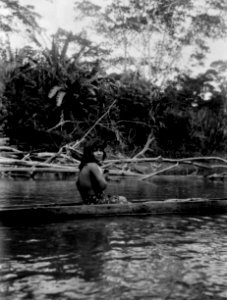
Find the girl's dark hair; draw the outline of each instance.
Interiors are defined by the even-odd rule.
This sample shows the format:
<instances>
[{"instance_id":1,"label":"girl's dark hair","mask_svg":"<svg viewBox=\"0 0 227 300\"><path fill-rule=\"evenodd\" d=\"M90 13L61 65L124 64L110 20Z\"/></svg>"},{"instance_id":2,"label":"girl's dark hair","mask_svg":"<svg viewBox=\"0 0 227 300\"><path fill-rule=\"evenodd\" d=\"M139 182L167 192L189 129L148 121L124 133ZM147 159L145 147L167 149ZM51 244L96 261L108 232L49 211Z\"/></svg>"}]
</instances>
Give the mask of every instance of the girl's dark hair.
<instances>
[{"instance_id":1,"label":"girl's dark hair","mask_svg":"<svg viewBox=\"0 0 227 300\"><path fill-rule=\"evenodd\" d=\"M106 154L104 150L106 148L102 145L97 143L93 143L93 144L86 145L84 148L83 154L80 165L79 166L79 170L81 170L87 163L94 162L98 164L100 164L100 162L95 158L94 153L95 151L99 150L103 151L103 161L106 157Z\"/></svg>"}]
</instances>

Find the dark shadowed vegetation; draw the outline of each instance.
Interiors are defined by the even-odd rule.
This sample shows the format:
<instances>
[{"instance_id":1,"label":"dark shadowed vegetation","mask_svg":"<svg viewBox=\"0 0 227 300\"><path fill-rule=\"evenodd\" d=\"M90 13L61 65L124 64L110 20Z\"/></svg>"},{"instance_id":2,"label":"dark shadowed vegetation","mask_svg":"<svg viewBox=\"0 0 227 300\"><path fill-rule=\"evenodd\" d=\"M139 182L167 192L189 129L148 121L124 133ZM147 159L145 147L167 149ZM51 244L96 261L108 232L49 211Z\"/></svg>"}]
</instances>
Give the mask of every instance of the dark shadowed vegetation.
<instances>
[{"instance_id":1,"label":"dark shadowed vegetation","mask_svg":"<svg viewBox=\"0 0 227 300\"><path fill-rule=\"evenodd\" d=\"M200 74L192 75L189 68L181 69L181 55L188 46L194 49L191 54L191 62L198 65L202 64L208 50L208 38L223 37L226 32L226 25L219 11L227 9L224 1L208 1L204 10L199 10L192 1L158 1L147 1L141 2L129 0L128 6L118 1L111 4L103 11L100 7L89 2L74 1L81 18L90 18L93 22L93 30L102 34L105 42L98 45L91 40L85 32L75 34L59 29L52 39L51 47L43 47L39 41L40 27L34 27L33 19L37 22L37 16L31 7L13 6L13 1L9 1L11 14L23 23L33 44L16 50L11 48L10 43L2 43L0 55L1 102L0 123L2 134L10 138L10 144L26 151L57 151L65 145L70 145L75 148L85 141L96 138L107 144L112 152L133 156L145 149L143 153L148 156L180 157L217 154L225 156L227 139L226 124L226 61L214 61L210 68ZM17 30L7 23L8 19L3 19L1 26L5 34ZM207 7L211 8L218 14L210 16ZM140 55L132 55L135 45ZM188 28L185 24L185 18L191 24ZM160 37L152 43L154 35ZM117 47L122 51L115 55ZM116 73L116 66L122 69ZM6 6L6 1L0 1Z\"/></svg>"}]
</instances>

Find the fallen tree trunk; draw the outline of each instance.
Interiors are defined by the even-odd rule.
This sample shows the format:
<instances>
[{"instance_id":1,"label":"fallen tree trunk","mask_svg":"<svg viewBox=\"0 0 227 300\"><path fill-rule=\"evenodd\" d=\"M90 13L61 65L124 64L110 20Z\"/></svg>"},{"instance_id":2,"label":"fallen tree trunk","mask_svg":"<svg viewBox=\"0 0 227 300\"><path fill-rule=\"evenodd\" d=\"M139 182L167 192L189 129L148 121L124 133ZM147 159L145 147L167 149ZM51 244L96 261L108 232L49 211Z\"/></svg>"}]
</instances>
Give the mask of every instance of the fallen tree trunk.
<instances>
[{"instance_id":1,"label":"fallen tree trunk","mask_svg":"<svg viewBox=\"0 0 227 300\"><path fill-rule=\"evenodd\" d=\"M155 162L162 163L160 162L176 163L180 163L196 161L209 161L213 160L215 161L219 161L223 163L227 164L227 160L223 158L217 157L193 157L177 159L165 158L158 156L159 157L151 158L147 157L143 158L125 158L108 160L108 163L118 164L119 163L127 163L138 162L136 163L145 162Z\"/></svg>"},{"instance_id":2,"label":"fallen tree trunk","mask_svg":"<svg viewBox=\"0 0 227 300\"><path fill-rule=\"evenodd\" d=\"M27 161L15 159L10 158L0 157L0 165L9 165L26 167L31 168L37 167L38 168L47 167L51 168L66 169L64 168L71 169L75 169L75 165L68 165L56 164L50 163L52 164L40 162L34 161Z\"/></svg>"},{"instance_id":3,"label":"fallen tree trunk","mask_svg":"<svg viewBox=\"0 0 227 300\"><path fill-rule=\"evenodd\" d=\"M158 157L137 157L143 155L143 151L131 158L122 157L115 159L107 159L103 165L104 169L109 171L109 175L126 176L136 176L142 180L148 179L156 175L164 174L171 170L181 166L181 168L187 165L191 165L195 170L204 170L203 177L208 177L216 172L217 168L222 175L224 170L227 168L227 160L223 158L214 156L204 157L191 157L178 159ZM57 172L61 173L68 172L74 173L78 172L78 167L80 163L80 158L82 154L80 150L76 149L70 145L63 146L58 153L47 152L35 153L25 153L11 147L0 147L0 172L17 172L32 174L35 172ZM16 156L18 153L18 158L11 158L10 156L12 153ZM74 150L74 155L79 156L76 160L71 154ZM147 148L152 139L150 139L145 148ZM9 157L6 157L7 150L10 153ZM5 154L1 158L1 152Z\"/></svg>"}]
</instances>

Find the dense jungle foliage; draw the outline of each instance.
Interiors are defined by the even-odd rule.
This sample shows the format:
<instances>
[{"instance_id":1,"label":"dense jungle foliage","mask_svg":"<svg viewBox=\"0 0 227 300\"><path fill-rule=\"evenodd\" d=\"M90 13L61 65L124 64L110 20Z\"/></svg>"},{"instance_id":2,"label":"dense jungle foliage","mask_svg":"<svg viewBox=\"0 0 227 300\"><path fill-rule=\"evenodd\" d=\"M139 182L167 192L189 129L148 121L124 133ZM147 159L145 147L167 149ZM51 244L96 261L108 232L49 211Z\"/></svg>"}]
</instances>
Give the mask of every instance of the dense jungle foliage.
<instances>
[{"instance_id":1,"label":"dense jungle foliage","mask_svg":"<svg viewBox=\"0 0 227 300\"><path fill-rule=\"evenodd\" d=\"M133 155L142 149L149 141L148 155L153 156L179 157L199 155L226 154L227 131L226 94L227 81L223 75L227 68L225 62L216 62L205 72L196 76L178 69L160 65L149 60L148 65L153 72L146 77L141 69L129 68L132 63L126 52L124 57L118 60L118 64L122 62L123 68L121 72L107 72L107 62L113 64L113 59L108 59L109 49L100 46L96 46L85 36L59 30L53 37L51 48L38 49L28 46L14 51L7 45L2 46L0 54L1 74L1 100L0 123L2 134L10 138L10 143L28 151L56 151L65 144L78 141L86 135L86 140L97 139L107 144L113 151ZM165 9L160 7L155 22L164 24L169 30L169 36L176 37L176 29L169 23L172 18L176 18L175 12L170 10L167 15ZM147 25L147 19L134 21L130 18L128 9L124 8L121 12L125 13L127 17L124 22L128 21L132 31L142 31L142 27L134 26L140 24ZM165 79L159 85L151 76L163 73ZM125 23L120 25L118 19L116 38L118 42L120 28L125 34ZM204 35L212 34L212 29L218 21L213 20L209 30L205 28ZM68 50L72 43L80 47L69 55ZM105 32L108 33L110 29L100 18L99 29L105 25ZM131 1L136 11L141 11L136 1ZM148 3L147 15L155 18ZM197 28L208 19L204 17L201 23L197 20ZM200 41L200 50L204 52L206 47ZM185 44L189 43L189 36L185 33ZM171 79L165 72L168 68L168 74L175 72ZM196 54L201 54L197 47ZM117 8L113 5L112 12ZM183 2L188 8L188 2ZM173 49L164 48L169 51ZM114 30L112 26L112 35Z\"/></svg>"}]
</instances>

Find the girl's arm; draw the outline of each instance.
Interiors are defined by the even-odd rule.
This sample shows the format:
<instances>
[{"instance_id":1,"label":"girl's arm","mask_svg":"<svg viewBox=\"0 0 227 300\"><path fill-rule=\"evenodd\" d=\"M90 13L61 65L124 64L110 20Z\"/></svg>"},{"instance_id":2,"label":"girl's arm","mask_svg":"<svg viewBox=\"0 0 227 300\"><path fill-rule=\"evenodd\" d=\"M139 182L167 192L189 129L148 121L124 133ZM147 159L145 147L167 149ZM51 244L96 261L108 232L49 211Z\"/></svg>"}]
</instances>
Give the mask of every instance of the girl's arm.
<instances>
[{"instance_id":1,"label":"girl's arm","mask_svg":"<svg viewBox=\"0 0 227 300\"><path fill-rule=\"evenodd\" d=\"M92 186L93 184L93 189L98 192L101 192L106 189L107 185L107 181L106 181L101 169L100 168L97 164L93 163L91 163L90 166L90 171Z\"/></svg>"}]
</instances>

